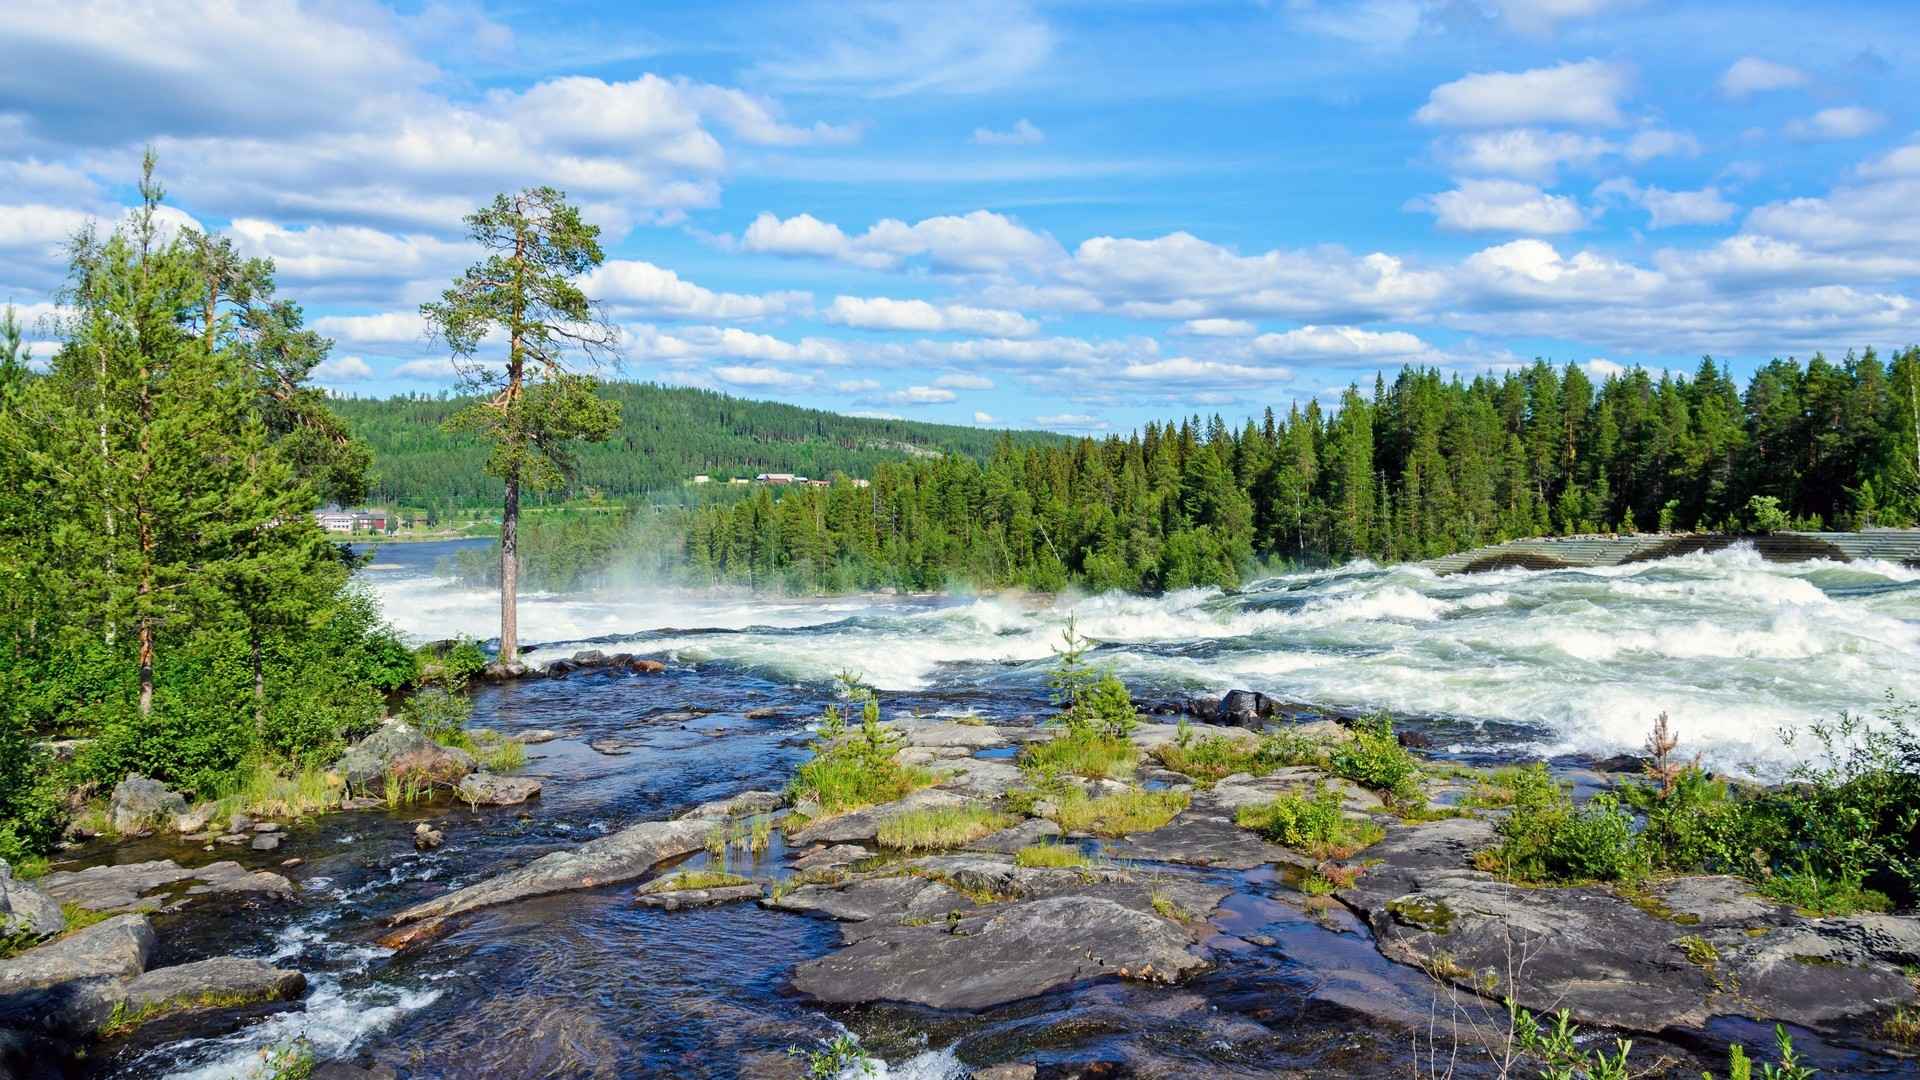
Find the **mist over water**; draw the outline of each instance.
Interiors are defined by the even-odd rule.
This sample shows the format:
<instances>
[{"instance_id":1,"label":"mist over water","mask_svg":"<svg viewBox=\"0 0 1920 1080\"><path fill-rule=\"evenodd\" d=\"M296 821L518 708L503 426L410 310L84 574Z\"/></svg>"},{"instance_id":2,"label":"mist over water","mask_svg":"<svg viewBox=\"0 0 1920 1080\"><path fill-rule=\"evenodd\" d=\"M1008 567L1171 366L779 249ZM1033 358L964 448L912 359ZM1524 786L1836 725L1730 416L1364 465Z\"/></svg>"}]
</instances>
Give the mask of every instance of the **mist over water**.
<instances>
[{"instance_id":1,"label":"mist over water","mask_svg":"<svg viewBox=\"0 0 1920 1080\"><path fill-rule=\"evenodd\" d=\"M739 592L638 587L522 598L521 630L536 663L592 646L800 684L825 684L840 670L854 670L878 688L951 697L959 708L970 695L1043 694L1044 674L1068 616L1143 701L1245 687L1293 702L1345 710L1383 708L1421 724L1451 750L1602 755L1637 749L1655 713L1669 711L1688 751L1703 752L1710 766L1761 776L1777 776L1796 758L1777 733L1842 711L1875 711L1887 698L1920 699L1920 572L1886 562L1769 564L1747 547L1608 569L1499 572L1438 578L1420 567L1365 564L1258 580L1235 593L1193 589L1151 598L1116 594L1038 599L1012 596L777 598ZM396 627L421 641L467 633L490 638L497 627L497 597L435 576L429 551L383 550L364 575Z\"/></svg>"}]
</instances>

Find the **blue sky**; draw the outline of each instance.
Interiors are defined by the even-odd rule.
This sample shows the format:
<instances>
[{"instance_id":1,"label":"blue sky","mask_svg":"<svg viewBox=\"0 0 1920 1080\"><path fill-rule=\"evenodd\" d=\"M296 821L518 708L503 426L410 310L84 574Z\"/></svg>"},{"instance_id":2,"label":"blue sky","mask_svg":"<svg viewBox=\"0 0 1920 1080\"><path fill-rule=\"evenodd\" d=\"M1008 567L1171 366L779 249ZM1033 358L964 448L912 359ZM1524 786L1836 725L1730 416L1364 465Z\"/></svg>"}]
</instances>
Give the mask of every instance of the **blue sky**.
<instances>
[{"instance_id":1,"label":"blue sky","mask_svg":"<svg viewBox=\"0 0 1920 1080\"><path fill-rule=\"evenodd\" d=\"M275 257L283 288L337 344L322 380L342 393L435 392L451 383L446 355L424 340L416 309L473 258L459 217L498 190L546 182L567 190L603 228L609 263L587 283L625 333L623 375L854 412L973 424L1100 432L1194 411L1239 418L1419 363L1469 375L1544 357L1605 373L1632 365L1688 369L1709 352L1745 373L1771 356L1920 342L1920 117L1902 79L1920 42L1912 4L1659 3L1652 0L1271 0L1267 3L561 4L14 3L0 11L10 62L0 69L0 296L50 326L65 236L125 212L142 145L154 145L179 220L229 231L247 252Z\"/></svg>"}]
</instances>

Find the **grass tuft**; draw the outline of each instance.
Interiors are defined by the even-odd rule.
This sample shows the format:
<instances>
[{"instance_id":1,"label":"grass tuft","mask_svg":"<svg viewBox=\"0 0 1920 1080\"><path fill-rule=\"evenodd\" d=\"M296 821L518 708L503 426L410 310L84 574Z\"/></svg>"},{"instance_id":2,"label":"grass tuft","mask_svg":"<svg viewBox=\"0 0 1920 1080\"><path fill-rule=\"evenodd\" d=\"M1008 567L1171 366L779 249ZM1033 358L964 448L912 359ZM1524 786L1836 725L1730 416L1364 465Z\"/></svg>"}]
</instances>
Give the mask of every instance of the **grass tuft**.
<instances>
[{"instance_id":1,"label":"grass tuft","mask_svg":"<svg viewBox=\"0 0 1920 1080\"><path fill-rule=\"evenodd\" d=\"M1044 743L1030 745L1021 753L1020 766L1031 776L1041 778L1076 776L1092 779L1127 779L1133 776L1139 760L1139 752L1128 739L1084 732L1066 734Z\"/></svg>"},{"instance_id":2,"label":"grass tuft","mask_svg":"<svg viewBox=\"0 0 1920 1080\"><path fill-rule=\"evenodd\" d=\"M1024 868L1082 868L1090 865L1091 861L1079 848L1068 845L1047 843L1023 847L1015 853L1014 860L1016 866Z\"/></svg>"},{"instance_id":3,"label":"grass tuft","mask_svg":"<svg viewBox=\"0 0 1920 1080\"><path fill-rule=\"evenodd\" d=\"M1318 859L1345 858L1383 838L1384 829L1370 821L1356 821L1345 816L1339 794L1322 786L1309 797L1294 793L1283 794L1268 804L1242 807L1236 816L1237 823L1273 841L1301 851Z\"/></svg>"},{"instance_id":4,"label":"grass tuft","mask_svg":"<svg viewBox=\"0 0 1920 1080\"><path fill-rule=\"evenodd\" d=\"M1149 792L1139 788L1093 799L1073 788L1058 798L1055 820L1066 832L1085 832L1100 836L1115 837L1157 829L1165 825L1189 805L1189 793L1178 791Z\"/></svg>"},{"instance_id":5,"label":"grass tuft","mask_svg":"<svg viewBox=\"0 0 1920 1080\"><path fill-rule=\"evenodd\" d=\"M879 825L876 838L881 847L908 852L938 850L955 847L994 833L1015 823L1016 818L984 806L966 805L915 810L891 817Z\"/></svg>"},{"instance_id":6,"label":"grass tuft","mask_svg":"<svg viewBox=\"0 0 1920 1080\"><path fill-rule=\"evenodd\" d=\"M688 870L661 877L645 884L637 890L637 895L654 895L673 892L736 887L753 884L750 879L735 874L706 870Z\"/></svg>"}]
</instances>

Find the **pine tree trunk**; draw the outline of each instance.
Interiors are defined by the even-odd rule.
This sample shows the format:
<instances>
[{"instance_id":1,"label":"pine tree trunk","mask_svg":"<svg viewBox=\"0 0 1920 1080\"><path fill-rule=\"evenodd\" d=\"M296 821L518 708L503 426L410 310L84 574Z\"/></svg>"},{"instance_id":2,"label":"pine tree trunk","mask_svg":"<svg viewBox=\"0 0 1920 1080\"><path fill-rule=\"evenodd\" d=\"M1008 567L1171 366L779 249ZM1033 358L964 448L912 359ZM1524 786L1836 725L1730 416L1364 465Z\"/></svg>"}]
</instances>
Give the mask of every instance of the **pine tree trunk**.
<instances>
[{"instance_id":1,"label":"pine tree trunk","mask_svg":"<svg viewBox=\"0 0 1920 1080\"><path fill-rule=\"evenodd\" d=\"M501 663L511 663L517 658L517 529L519 510L519 480L517 476L509 476L506 480L506 489L501 531L500 608L500 639L498 658Z\"/></svg>"},{"instance_id":2,"label":"pine tree trunk","mask_svg":"<svg viewBox=\"0 0 1920 1080\"><path fill-rule=\"evenodd\" d=\"M138 624L139 714L143 719L150 715L154 694L154 636L151 621L143 617ZM140 589L144 595L148 590L144 581Z\"/></svg>"},{"instance_id":3,"label":"pine tree trunk","mask_svg":"<svg viewBox=\"0 0 1920 1080\"><path fill-rule=\"evenodd\" d=\"M267 740L261 637L257 626L249 626L250 657L253 680L254 714L258 750L264 754Z\"/></svg>"}]
</instances>

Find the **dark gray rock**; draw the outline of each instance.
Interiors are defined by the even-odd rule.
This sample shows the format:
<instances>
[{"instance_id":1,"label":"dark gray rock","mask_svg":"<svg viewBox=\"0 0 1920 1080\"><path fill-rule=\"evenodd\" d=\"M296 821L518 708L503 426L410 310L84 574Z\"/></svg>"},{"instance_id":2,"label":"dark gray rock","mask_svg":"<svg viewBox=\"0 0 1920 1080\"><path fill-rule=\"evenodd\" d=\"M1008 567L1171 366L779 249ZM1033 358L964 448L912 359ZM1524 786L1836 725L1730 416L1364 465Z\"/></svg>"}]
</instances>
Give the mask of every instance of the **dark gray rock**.
<instances>
[{"instance_id":1,"label":"dark gray rock","mask_svg":"<svg viewBox=\"0 0 1920 1080\"><path fill-rule=\"evenodd\" d=\"M93 911L134 911L173 910L185 905L194 897L219 894L256 893L279 898L291 898L297 890L284 876L265 871L249 871L234 861L222 861L187 869L170 860L152 860L139 863L94 866L78 871L66 871L49 874L39 882L48 895L62 903L73 903ZM182 882L192 882L184 892L176 895L168 888ZM240 844L252 840L251 834L238 834Z\"/></svg>"},{"instance_id":2,"label":"dark gray rock","mask_svg":"<svg viewBox=\"0 0 1920 1080\"><path fill-rule=\"evenodd\" d=\"M254 836L249 846L252 850L266 852L276 850L282 842L282 837L276 833L262 833Z\"/></svg>"},{"instance_id":3,"label":"dark gray rock","mask_svg":"<svg viewBox=\"0 0 1920 1080\"><path fill-rule=\"evenodd\" d=\"M642 906L673 910L758 899L764 895L764 887L756 882L744 885L696 889L685 889L643 894L636 897L636 903Z\"/></svg>"},{"instance_id":4,"label":"dark gray rock","mask_svg":"<svg viewBox=\"0 0 1920 1080\"><path fill-rule=\"evenodd\" d=\"M477 771L461 779L455 790L455 795L462 800L475 805L499 806L516 805L541 794L541 783L533 778L504 776Z\"/></svg>"},{"instance_id":5,"label":"dark gray rock","mask_svg":"<svg viewBox=\"0 0 1920 1080\"><path fill-rule=\"evenodd\" d=\"M0 995L21 990L52 987L79 981L129 978L143 972L156 942L150 923L143 915L120 915L82 929L56 941L37 946L0 963Z\"/></svg>"},{"instance_id":6,"label":"dark gray rock","mask_svg":"<svg viewBox=\"0 0 1920 1080\"><path fill-rule=\"evenodd\" d=\"M942 883L907 875L868 878L837 885L805 885L764 901L764 906L787 911L820 914L840 921L861 922L891 915L909 918L930 918L943 916L950 911L971 909L976 906L963 895Z\"/></svg>"},{"instance_id":7,"label":"dark gray rock","mask_svg":"<svg viewBox=\"0 0 1920 1080\"><path fill-rule=\"evenodd\" d=\"M520 680L538 674L535 670L523 663L517 661L506 663L495 661L483 668L481 674L482 679L490 683L502 683Z\"/></svg>"},{"instance_id":8,"label":"dark gray rock","mask_svg":"<svg viewBox=\"0 0 1920 1080\"><path fill-rule=\"evenodd\" d=\"M394 925L462 912L533 896L620 883L637 879L664 860L704 848L711 821L688 819L676 821L640 823L575 848L549 853L516 870L490 878L404 910L388 920Z\"/></svg>"},{"instance_id":9,"label":"dark gray rock","mask_svg":"<svg viewBox=\"0 0 1920 1080\"><path fill-rule=\"evenodd\" d=\"M793 861L793 865L797 870L834 869L849 866L871 856L872 852L861 846L849 844L837 844L811 850Z\"/></svg>"},{"instance_id":10,"label":"dark gray rock","mask_svg":"<svg viewBox=\"0 0 1920 1080\"><path fill-rule=\"evenodd\" d=\"M1215 722L1222 725L1250 728L1257 728L1277 711L1276 703L1261 693L1243 690L1232 690L1220 699L1214 718Z\"/></svg>"},{"instance_id":11,"label":"dark gray rock","mask_svg":"<svg viewBox=\"0 0 1920 1080\"><path fill-rule=\"evenodd\" d=\"M1087 979L1115 976L1171 983L1206 967L1207 961L1190 951L1189 933L1177 924L1106 899L1082 896L1059 896L1015 904L963 921L957 934L944 923L888 926L835 954L799 965L793 980L794 988L826 1003L900 1001L940 1008L980 1009L1019 1000Z\"/></svg>"},{"instance_id":12,"label":"dark gray rock","mask_svg":"<svg viewBox=\"0 0 1920 1080\"><path fill-rule=\"evenodd\" d=\"M773 812L785 805L785 797L778 792L749 790L727 798L702 804L679 815L683 819L722 819Z\"/></svg>"},{"instance_id":13,"label":"dark gray rock","mask_svg":"<svg viewBox=\"0 0 1920 1080\"><path fill-rule=\"evenodd\" d=\"M187 1011L206 1008L226 1008L245 1003L291 1000L303 994L307 982L301 972L274 968L266 962L253 958L222 957L151 970L129 980L117 995L126 1005L126 1012L137 1013L141 1010Z\"/></svg>"},{"instance_id":14,"label":"dark gray rock","mask_svg":"<svg viewBox=\"0 0 1920 1080\"><path fill-rule=\"evenodd\" d=\"M1061 829L1054 822L1039 818L1032 818L966 845L971 850L1011 854L1024 847L1047 842L1061 836Z\"/></svg>"},{"instance_id":15,"label":"dark gray rock","mask_svg":"<svg viewBox=\"0 0 1920 1080\"><path fill-rule=\"evenodd\" d=\"M1682 879L1653 887L1650 902L1636 902L1602 886L1547 888L1514 886L1470 867L1471 853L1494 842L1491 824L1478 819L1455 819L1395 829L1366 855L1377 862L1337 897L1370 923L1382 954L1495 998L1511 995L1521 1006L1542 1014L1566 1007L1582 1022L1655 1033L1674 1025L1699 1027L1716 1014L1736 1014L1838 1034L1868 1017L1916 1000L1901 966L1920 949L1920 924L1909 918L1804 919L1782 906L1754 898L1744 884L1723 876Z\"/></svg>"},{"instance_id":16,"label":"dark gray rock","mask_svg":"<svg viewBox=\"0 0 1920 1080\"><path fill-rule=\"evenodd\" d=\"M1104 851L1113 857L1243 870L1274 863L1311 867L1314 861L1287 848L1269 842L1234 823L1231 810L1215 799L1201 798L1160 829L1105 842Z\"/></svg>"},{"instance_id":17,"label":"dark gray rock","mask_svg":"<svg viewBox=\"0 0 1920 1080\"><path fill-rule=\"evenodd\" d=\"M402 721L388 720L372 733L349 748L335 764L334 769L344 777L351 791L382 791L395 762L410 755L430 755L439 748L421 732Z\"/></svg>"},{"instance_id":18,"label":"dark gray rock","mask_svg":"<svg viewBox=\"0 0 1920 1080\"><path fill-rule=\"evenodd\" d=\"M0 936L29 935L36 937L46 937L60 932L65 927L65 918L59 902L34 884L13 878L10 865L0 858Z\"/></svg>"},{"instance_id":19,"label":"dark gray rock","mask_svg":"<svg viewBox=\"0 0 1920 1080\"><path fill-rule=\"evenodd\" d=\"M188 809L186 799L160 782L138 774L129 774L113 790L109 805L109 816L115 833L127 834L170 823Z\"/></svg>"}]
</instances>

